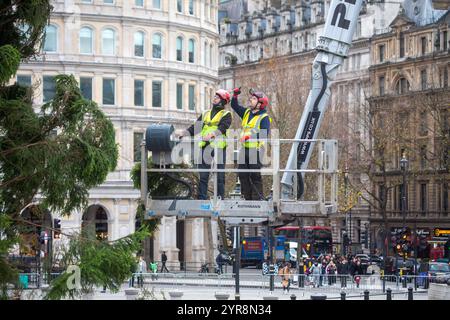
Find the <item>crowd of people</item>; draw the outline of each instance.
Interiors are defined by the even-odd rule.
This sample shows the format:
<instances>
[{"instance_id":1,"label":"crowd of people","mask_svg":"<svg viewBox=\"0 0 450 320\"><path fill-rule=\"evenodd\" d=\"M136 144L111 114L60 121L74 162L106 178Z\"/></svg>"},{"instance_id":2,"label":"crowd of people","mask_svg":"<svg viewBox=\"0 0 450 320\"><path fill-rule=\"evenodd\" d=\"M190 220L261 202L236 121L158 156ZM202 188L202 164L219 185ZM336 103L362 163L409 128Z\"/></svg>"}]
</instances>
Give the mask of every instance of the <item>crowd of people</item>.
<instances>
[{"instance_id":1,"label":"crowd of people","mask_svg":"<svg viewBox=\"0 0 450 320\"><path fill-rule=\"evenodd\" d=\"M336 284L338 279L340 280L341 287L346 287L348 278L356 280L358 286L359 276L367 274L367 267L362 264L360 258L353 256L320 255L317 259L300 259L297 267L293 268L291 262L284 262L278 273L281 277L281 282L284 293L289 292L290 285L293 279L296 278L298 282L299 287L303 287L310 283L313 287L317 287Z\"/></svg>"}]
</instances>

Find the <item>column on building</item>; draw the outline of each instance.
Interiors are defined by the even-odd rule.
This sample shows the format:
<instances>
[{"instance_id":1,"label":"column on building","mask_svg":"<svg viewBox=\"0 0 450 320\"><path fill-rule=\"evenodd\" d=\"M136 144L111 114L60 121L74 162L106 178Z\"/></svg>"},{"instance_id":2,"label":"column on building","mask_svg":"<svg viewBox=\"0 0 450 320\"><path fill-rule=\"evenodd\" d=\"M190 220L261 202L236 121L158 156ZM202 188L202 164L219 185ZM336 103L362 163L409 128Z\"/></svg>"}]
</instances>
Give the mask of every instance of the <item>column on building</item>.
<instances>
[{"instance_id":1,"label":"column on building","mask_svg":"<svg viewBox=\"0 0 450 320\"><path fill-rule=\"evenodd\" d=\"M197 270L200 269L201 264L207 262L206 245L204 230L204 219L200 218L195 218L191 220L191 230L189 231L186 232L186 238L191 231L191 239L185 239L191 242L191 259L193 267ZM190 247L186 243L186 248Z\"/></svg>"},{"instance_id":2,"label":"column on building","mask_svg":"<svg viewBox=\"0 0 450 320\"><path fill-rule=\"evenodd\" d=\"M176 217L174 216L172 217L163 217L161 220L159 239L159 256L155 259L161 262L161 255L164 250L166 252L167 260L166 266L168 267L169 271L180 271L180 264L178 258L178 254L179 250L176 245Z\"/></svg>"}]
</instances>

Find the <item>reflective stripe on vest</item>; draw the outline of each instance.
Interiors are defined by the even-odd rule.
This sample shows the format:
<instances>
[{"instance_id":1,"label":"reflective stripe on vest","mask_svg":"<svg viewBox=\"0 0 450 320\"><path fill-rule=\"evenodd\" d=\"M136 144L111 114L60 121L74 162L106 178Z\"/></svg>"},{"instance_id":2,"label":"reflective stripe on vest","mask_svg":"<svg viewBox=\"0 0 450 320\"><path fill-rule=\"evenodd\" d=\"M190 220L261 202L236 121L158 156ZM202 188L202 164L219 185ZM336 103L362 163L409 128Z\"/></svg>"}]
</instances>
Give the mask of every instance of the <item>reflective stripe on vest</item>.
<instances>
[{"instance_id":1,"label":"reflective stripe on vest","mask_svg":"<svg viewBox=\"0 0 450 320\"><path fill-rule=\"evenodd\" d=\"M266 113L260 115L255 115L249 122L250 109L247 109L242 120L242 127L241 138L245 136L250 136L250 140L254 140L258 138L258 134L260 131L260 125L262 120L269 115ZM243 144L245 148L259 148L264 145L264 141L255 141L251 142L245 141Z\"/></svg>"},{"instance_id":2,"label":"reflective stripe on vest","mask_svg":"<svg viewBox=\"0 0 450 320\"><path fill-rule=\"evenodd\" d=\"M203 126L200 134L202 138L211 133L213 133L217 131L219 123L223 117L231 112L226 110L220 110L211 120L211 110L206 110L202 116ZM212 147L216 146L219 148L225 148L227 144L226 145L226 141L219 141L222 139L226 139L226 134L217 136L210 143ZM208 144L206 141L202 141L198 143L200 147L204 147Z\"/></svg>"}]
</instances>

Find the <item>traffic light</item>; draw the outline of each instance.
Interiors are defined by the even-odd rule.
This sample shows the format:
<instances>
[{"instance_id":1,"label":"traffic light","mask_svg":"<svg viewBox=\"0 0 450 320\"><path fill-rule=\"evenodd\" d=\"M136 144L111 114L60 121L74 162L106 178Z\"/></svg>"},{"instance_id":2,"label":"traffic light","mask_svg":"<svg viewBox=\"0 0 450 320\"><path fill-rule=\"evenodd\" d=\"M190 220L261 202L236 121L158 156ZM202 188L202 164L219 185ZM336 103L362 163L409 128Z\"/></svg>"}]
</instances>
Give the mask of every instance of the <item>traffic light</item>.
<instances>
[{"instance_id":1,"label":"traffic light","mask_svg":"<svg viewBox=\"0 0 450 320\"><path fill-rule=\"evenodd\" d=\"M53 230L54 228L53 237L54 239L58 239L60 238L61 230L61 220L56 218L54 219Z\"/></svg>"},{"instance_id":2,"label":"traffic light","mask_svg":"<svg viewBox=\"0 0 450 320\"><path fill-rule=\"evenodd\" d=\"M47 244L47 243L49 239L49 237L47 231L41 231L40 234L39 240L40 244Z\"/></svg>"},{"instance_id":3,"label":"traffic light","mask_svg":"<svg viewBox=\"0 0 450 320\"><path fill-rule=\"evenodd\" d=\"M226 226L226 235L227 245L230 249L232 247L233 241L233 232L232 227L228 226Z\"/></svg>"}]
</instances>

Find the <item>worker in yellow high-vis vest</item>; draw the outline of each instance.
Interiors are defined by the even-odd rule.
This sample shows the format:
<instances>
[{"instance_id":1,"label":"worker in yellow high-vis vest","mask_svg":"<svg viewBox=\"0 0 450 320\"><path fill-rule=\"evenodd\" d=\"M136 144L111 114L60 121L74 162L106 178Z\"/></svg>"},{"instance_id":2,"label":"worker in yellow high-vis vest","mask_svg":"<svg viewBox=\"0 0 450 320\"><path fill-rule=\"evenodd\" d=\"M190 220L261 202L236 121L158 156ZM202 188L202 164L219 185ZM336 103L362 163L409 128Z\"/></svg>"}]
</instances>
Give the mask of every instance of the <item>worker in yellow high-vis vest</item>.
<instances>
[{"instance_id":1,"label":"worker in yellow high-vis vest","mask_svg":"<svg viewBox=\"0 0 450 320\"><path fill-rule=\"evenodd\" d=\"M262 166L261 161L262 148L264 147L264 141L258 141L258 139L267 139L270 132L270 119L266 109L269 103L269 99L264 93L251 90L250 95L248 109L238 104L238 96L241 92L239 87L233 90L233 97L231 101L231 106L235 112L239 115L242 120L241 139L242 147L239 154L238 165L238 169L255 169L260 170ZM263 192L262 178L260 172L239 172L239 177L241 185L241 190L243 195L246 200L261 200L265 199Z\"/></svg>"},{"instance_id":2,"label":"worker in yellow high-vis vest","mask_svg":"<svg viewBox=\"0 0 450 320\"><path fill-rule=\"evenodd\" d=\"M178 130L174 132L178 136L191 136L200 135L202 141L198 142L201 152L201 158L198 165L198 169L210 169L212 160L214 156L214 148L218 149L217 162L217 169L225 169L225 159L227 142L222 140L226 139L227 131L231 125L232 119L231 111L225 110L225 106L230 102L230 92L219 88L216 92L212 102L212 108L206 111L197 119L195 123L186 130ZM204 200L208 199L208 188L209 172L200 172L200 182L199 186L198 199ZM219 172L217 176L217 193L223 200L225 193L225 172Z\"/></svg>"}]
</instances>

